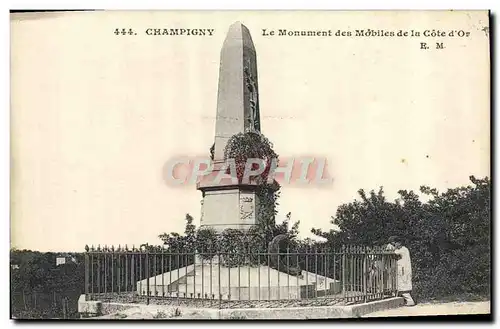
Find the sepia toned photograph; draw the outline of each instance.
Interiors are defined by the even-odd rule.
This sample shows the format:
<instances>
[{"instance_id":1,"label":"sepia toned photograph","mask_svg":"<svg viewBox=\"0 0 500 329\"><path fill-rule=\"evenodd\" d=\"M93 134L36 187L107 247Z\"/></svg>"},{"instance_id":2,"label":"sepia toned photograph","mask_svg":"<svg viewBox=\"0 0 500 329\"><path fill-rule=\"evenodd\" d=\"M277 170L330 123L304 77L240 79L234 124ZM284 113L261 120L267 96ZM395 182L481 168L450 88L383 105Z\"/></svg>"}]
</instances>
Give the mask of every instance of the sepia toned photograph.
<instances>
[{"instance_id":1,"label":"sepia toned photograph","mask_svg":"<svg viewBox=\"0 0 500 329\"><path fill-rule=\"evenodd\" d=\"M10 12L10 317L15 320L271 320L408 318L473 316L477 320L491 320L491 104L490 11L124 11L103 10Z\"/></svg>"}]
</instances>

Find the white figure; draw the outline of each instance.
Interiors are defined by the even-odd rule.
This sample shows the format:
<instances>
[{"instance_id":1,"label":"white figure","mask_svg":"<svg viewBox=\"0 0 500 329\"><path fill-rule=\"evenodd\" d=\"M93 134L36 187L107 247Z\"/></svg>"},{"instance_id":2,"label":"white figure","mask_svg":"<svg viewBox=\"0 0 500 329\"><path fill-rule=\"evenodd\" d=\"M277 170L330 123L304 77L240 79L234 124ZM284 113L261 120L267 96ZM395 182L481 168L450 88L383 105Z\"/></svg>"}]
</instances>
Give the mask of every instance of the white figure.
<instances>
[{"instance_id":1,"label":"white figure","mask_svg":"<svg viewBox=\"0 0 500 329\"><path fill-rule=\"evenodd\" d=\"M402 296L405 300L407 306L414 306L415 302L411 295L412 291L412 273L410 253L408 249L402 245L400 238L394 236L389 239L388 249L394 251L399 257L397 261L397 285L398 295Z\"/></svg>"}]
</instances>

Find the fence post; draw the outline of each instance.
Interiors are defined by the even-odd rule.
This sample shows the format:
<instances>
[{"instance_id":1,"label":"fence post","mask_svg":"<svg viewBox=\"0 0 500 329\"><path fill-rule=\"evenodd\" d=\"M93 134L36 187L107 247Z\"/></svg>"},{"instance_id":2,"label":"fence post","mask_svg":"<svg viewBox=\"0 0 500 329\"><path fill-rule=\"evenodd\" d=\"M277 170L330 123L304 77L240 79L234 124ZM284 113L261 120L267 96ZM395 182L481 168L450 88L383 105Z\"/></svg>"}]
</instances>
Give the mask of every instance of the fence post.
<instances>
[{"instance_id":1,"label":"fence post","mask_svg":"<svg viewBox=\"0 0 500 329\"><path fill-rule=\"evenodd\" d=\"M115 249L113 244L110 248L111 270L111 296L113 296L114 292L115 275L114 270L114 261Z\"/></svg>"},{"instance_id":2,"label":"fence post","mask_svg":"<svg viewBox=\"0 0 500 329\"><path fill-rule=\"evenodd\" d=\"M290 299L290 261L289 263L290 254L289 245L287 245L286 253L287 265L286 263L288 273L287 278L287 295L288 295L287 299Z\"/></svg>"},{"instance_id":3,"label":"fence post","mask_svg":"<svg viewBox=\"0 0 500 329\"><path fill-rule=\"evenodd\" d=\"M308 257L310 249L310 246L306 246L305 261L306 269L305 267L306 275L306 284L305 293L306 299L309 299L309 261L309 257Z\"/></svg>"},{"instance_id":4,"label":"fence post","mask_svg":"<svg viewBox=\"0 0 500 329\"><path fill-rule=\"evenodd\" d=\"M118 296L121 292L121 288L123 271L122 270L121 258L122 250L121 245L118 246L117 255L117 290Z\"/></svg>"},{"instance_id":5,"label":"fence post","mask_svg":"<svg viewBox=\"0 0 500 329\"><path fill-rule=\"evenodd\" d=\"M150 270L148 245L145 246L146 250L146 262L145 266L146 268L146 305L149 305L150 297L150 284L149 282Z\"/></svg>"},{"instance_id":6,"label":"fence post","mask_svg":"<svg viewBox=\"0 0 500 329\"><path fill-rule=\"evenodd\" d=\"M318 249L316 245L314 250L315 256L314 260L315 264L315 275L314 292L314 297L317 298L318 280L317 278L318 274Z\"/></svg>"},{"instance_id":7,"label":"fence post","mask_svg":"<svg viewBox=\"0 0 500 329\"><path fill-rule=\"evenodd\" d=\"M95 282L94 271L94 253L95 249L93 245L92 245L90 249L91 253L89 259L90 264L90 268L89 269L91 274L90 279L89 286L90 284L90 294L89 299L91 300L93 299Z\"/></svg>"},{"instance_id":8,"label":"fence post","mask_svg":"<svg viewBox=\"0 0 500 329\"><path fill-rule=\"evenodd\" d=\"M103 259L104 269L104 292L105 298L107 295L107 291L108 293L107 286L108 288L107 283L109 279L108 274L108 266L109 264L107 260L107 255L108 249L106 244L103 250L103 254L104 260Z\"/></svg>"},{"instance_id":9,"label":"fence post","mask_svg":"<svg viewBox=\"0 0 500 329\"><path fill-rule=\"evenodd\" d=\"M164 283L165 275L165 268L164 257L165 245L163 244L161 248L161 258L162 268L161 272L162 276L162 297L165 297L165 281ZM170 269L169 267L169 271L170 273Z\"/></svg>"},{"instance_id":10,"label":"fence post","mask_svg":"<svg viewBox=\"0 0 500 329\"><path fill-rule=\"evenodd\" d=\"M23 289L22 295L23 299L24 310L26 311L27 309L26 298L25 294L25 290Z\"/></svg>"},{"instance_id":11,"label":"fence post","mask_svg":"<svg viewBox=\"0 0 500 329\"><path fill-rule=\"evenodd\" d=\"M158 273L157 264L157 249L155 248L153 256L153 268L154 282L154 286L155 290L153 295L154 295L155 298L158 294L157 277Z\"/></svg>"},{"instance_id":12,"label":"fence post","mask_svg":"<svg viewBox=\"0 0 500 329\"><path fill-rule=\"evenodd\" d=\"M101 294L102 293L101 288L102 290L101 269L101 255L100 251L101 251L100 245L98 245L97 248L96 258L97 280L97 294Z\"/></svg>"},{"instance_id":13,"label":"fence post","mask_svg":"<svg viewBox=\"0 0 500 329\"><path fill-rule=\"evenodd\" d=\"M218 254L218 258L217 262L218 270L218 297L219 301L218 306L220 310L222 307L222 303L221 284L221 265L222 257L222 253L219 249Z\"/></svg>"},{"instance_id":14,"label":"fence post","mask_svg":"<svg viewBox=\"0 0 500 329\"><path fill-rule=\"evenodd\" d=\"M385 292L386 288L385 279L386 281L385 275L386 269L385 256L382 250L379 246L379 250L381 254L381 284L382 290L381 288L382 294L381 293L382 300L385 296Z\"/></svg>"},{"instance_id":15,"label":"fence post","mask_svg":"<svg viewBox=\"0 0 500 329\"><path fill-rule=\"evenodd\" d=\"M64 296L62 299L62 307L63 315L63 319L67 319L67 316L66 301Z\"/></svg>"},{"instance_id":16,"label":"fence post","mask_svg":"<svg viewBox=\"0 0 500 329\"><path fill-rule=\"evenodd\" d=\"M392 272L393 280L392 278L393 283L392 288L393 286L393 293L394 297L397 297L398 293L398 269L397 260L395 257L394 251L391 256L392 262Z\"/></svg>"},{"instance_id":17,"label":"fence post","mask_svg":"<svg viewBox=\"0 0 500 329\"><path fill-rule=\"evenodd\" d=\"M85 246L85 251L86 249L85 256L85 261L84 259L85 265L85 300L89 300L89 253L88 255L89 247L87 246Z\"/></svg>"},{"instance_id":18,"label":"fence post","mask_svg":"<svg viewBox=\"0 0 500 329\"><path fill-rule=\"evenodd\" d=\"M341 267L342 287L344 302L346 301L346 260L346 256L345 254L346 250L345 245L342 245L341 256L342 256L341 261Z\"/></svg>"},{"instance_id":19,"label":"fence post","mask_svg":"<svg viewBox=\"0 0 500 329\"><path fill-rule=\"evenodd\" d=\"M363 285L364 301L366 304L367 300L367 282L368 268L367 263L368 259L368 253L367 246L364 246L364 252L363 259L364 257L363 264Z\"/></svg>"}]
</instances>

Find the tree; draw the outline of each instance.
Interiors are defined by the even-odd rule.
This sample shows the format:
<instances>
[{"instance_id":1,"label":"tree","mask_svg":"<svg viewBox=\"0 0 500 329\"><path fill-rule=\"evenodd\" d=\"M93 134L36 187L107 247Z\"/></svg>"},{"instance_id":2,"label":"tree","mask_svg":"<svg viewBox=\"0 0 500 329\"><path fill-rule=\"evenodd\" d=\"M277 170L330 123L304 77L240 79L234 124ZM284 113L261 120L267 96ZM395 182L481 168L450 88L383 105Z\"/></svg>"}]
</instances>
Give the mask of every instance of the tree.
<instances>
[{"instance_id":1,"label":"tree","mask_svg":"<svg viewBox=\"0 0 500 329\"><path fill-rule=\"evenodd\" d=\"M472 185L450 189L443 193L423 185L419 191L431 199L427 202L422 202L414 191L401 190L397 199L392 202L387 201L381 188L376 192L372 190L368 195L363 190L357 191L361 199L339 206L331 222L339 225L340 233L333 230L326 232L313 228L312 232L328 239L329 246L338 246L344 244L354 244L363 245L384 244L391 235L399 235L411 252L415 287L422 296L435 296L453 293L470 293L487 294L489 289L490 267L490 192L491 186L489 178L480 179L470 176Z\"/></svg>"},{"instance_id":2,"label":"tree","mask_svg":"<svg viewBox=\"0 0 500 329\"><path fill-rule=\"evenodd\" d=\"M181 251L185 253L194 253L196 246L196 227L193 223L194 219L190 214L186 214L185 218L186 224L184 232L184 235L174 232L161 234L159 237L167 247L167 251L172 251L177 252Z\"/></svg>"}]
</instances>

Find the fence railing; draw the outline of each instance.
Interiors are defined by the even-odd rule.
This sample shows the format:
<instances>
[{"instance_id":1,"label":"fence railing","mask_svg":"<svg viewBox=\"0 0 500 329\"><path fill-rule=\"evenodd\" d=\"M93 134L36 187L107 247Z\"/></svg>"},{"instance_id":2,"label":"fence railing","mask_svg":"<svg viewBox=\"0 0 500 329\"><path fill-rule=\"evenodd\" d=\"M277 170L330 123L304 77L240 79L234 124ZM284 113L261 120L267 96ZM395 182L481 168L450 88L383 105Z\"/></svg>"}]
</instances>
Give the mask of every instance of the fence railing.
<instances>
[{"instance_id":1,"label":"fence railing","mask_svg":"<svg viewBox=\"0 0 500 329\"><path fill-rule=\"evenodd\" d=\"M188 304L222 308L254 306L264 303L269 307L288 305L324 305L356 303L382 299L393 296L397 293L396 280L397 268L395 255L381 247L372 247L345 246L337 250L315 249L303 251L292 251L288 249L284 252L277 253L245 252L201 252L193 253L172 251L161 247L136 249L120 248L88 248L85 257L85 285L87 300L110 300L126 302L138 302L166 304Z\"/></svg>"}]
</instances>

